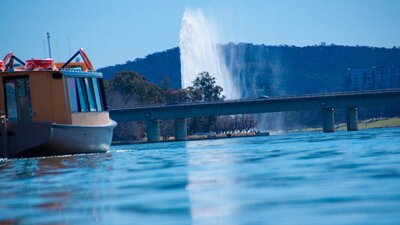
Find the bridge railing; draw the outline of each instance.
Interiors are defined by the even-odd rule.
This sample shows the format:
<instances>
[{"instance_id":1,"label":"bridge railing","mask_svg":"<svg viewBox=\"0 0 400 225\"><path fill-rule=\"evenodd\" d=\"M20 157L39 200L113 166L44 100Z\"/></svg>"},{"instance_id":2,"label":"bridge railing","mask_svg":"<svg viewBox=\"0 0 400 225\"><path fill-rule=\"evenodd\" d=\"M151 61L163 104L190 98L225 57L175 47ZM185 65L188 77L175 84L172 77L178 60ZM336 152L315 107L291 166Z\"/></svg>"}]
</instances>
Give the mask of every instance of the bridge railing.
<instances>
[{"instance_id":1,"label":"bridge railing","mask_svg":"<svg viewBox=\"0 0 400 225\"><path fill-rule=\"evenodd\" d=\"M316 93L310 94L294 95L274 96L270 96L270 98L253 98L241 99L227 100L205 101L199 101L175 102L157 103L153 104L149 103L139 103L131 104L126 107L120 107L116 108L110 107L110 110L119 110L137 108L161 107L172 106L196 105L206 104L221 103L249 102L260 101L270 101L286 99L312 98L335 96L345 96L353 95L366 94L383 93L400 92L400 87L395 89L388 89L372 90L354 91L332 92Z\"/></svg>"}]
</instances>

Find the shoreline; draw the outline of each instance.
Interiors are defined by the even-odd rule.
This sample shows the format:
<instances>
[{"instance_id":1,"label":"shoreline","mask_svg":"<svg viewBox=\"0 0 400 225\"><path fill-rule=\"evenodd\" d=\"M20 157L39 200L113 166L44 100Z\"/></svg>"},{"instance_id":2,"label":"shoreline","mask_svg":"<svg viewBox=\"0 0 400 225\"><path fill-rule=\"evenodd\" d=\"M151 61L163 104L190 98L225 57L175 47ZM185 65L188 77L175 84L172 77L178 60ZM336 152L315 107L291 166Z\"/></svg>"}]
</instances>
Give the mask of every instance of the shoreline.
<instances>
[{"instance_id":1,"label":"shoreline","mask_svg":"<svg viewBox=\"0 0 400 225\"><path fill-rule=\"evenodd\" d=\"M311 128L297 129L279 132L258 132L241 133L227 134L205 135L188 135L188 139L186 141L211 140L216 139L239 138L251 137L264 136L269 136L273 133L277 133L282 134L286 133L307 132L311 132L322 131L322 127L315 128ZM360 121L358 122L358 126L359 130L379 128L400 127L400 117L392 117L390 118L376 118ZM149 144L145 139L143 140L124 142L113 142L112 146L120 145L139 144ZM346 123L335 124L335 130L341 131L347 129ZM162 140L156 143L171 142L181 142L176 140L173 138L169 138L171 139Z\"/></svg>"},{"instance_id":2,"label":"shoreline","mask_svg":"<svg viewBox=\"0 0 400 225\"><path fill-rule=\"evenodd\" d=\"M218 134L214 136L209 136L201 135L203 136L195 135L188 135L188 139L184 141L189 141L210 140L222 139L235 138L240 138L253 137L270 136L270 132L261 132L257 134L255 133L257 132L252 132L250 133L234 133L236 134L230 136L226 134ZM139 140L141 141L125 142L113 142L112 145L120 145L139 144L146 144L155 143L153 142L148 142L145 140ZM168 139L164 140L160 140L160 142L155 142L157 143L172 142L185 142L183 141L177 141L174 139Z\"/></svg>"}]
</instances>

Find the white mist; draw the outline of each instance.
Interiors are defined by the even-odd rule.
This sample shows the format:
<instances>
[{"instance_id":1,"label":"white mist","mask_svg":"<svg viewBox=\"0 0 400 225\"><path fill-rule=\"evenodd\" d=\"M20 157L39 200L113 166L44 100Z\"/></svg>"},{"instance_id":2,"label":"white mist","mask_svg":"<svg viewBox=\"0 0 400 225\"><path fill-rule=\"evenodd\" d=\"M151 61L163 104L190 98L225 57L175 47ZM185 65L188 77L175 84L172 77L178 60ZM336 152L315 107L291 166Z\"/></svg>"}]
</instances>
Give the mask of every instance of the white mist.
<instances>
[{"instance_id":1,"label":"white mist","mask_svg":"<svg viewBox=\"0 0 400 225\"><path fill-rule=\"evenodd\" d=\"M218 34L213 22L205 16L201 9L186 9L183 15L182 21L182 25L180 33L180 50L181 72L181 81L182 89L192 85L198 74L206 70L212 76L216 78L216 83L223 88L222 94L226 96L227 99L238 99L240 96L240 92L233 81L233 79L226 65L225 59L218 44Z\"/></svg>"}]
</instances>

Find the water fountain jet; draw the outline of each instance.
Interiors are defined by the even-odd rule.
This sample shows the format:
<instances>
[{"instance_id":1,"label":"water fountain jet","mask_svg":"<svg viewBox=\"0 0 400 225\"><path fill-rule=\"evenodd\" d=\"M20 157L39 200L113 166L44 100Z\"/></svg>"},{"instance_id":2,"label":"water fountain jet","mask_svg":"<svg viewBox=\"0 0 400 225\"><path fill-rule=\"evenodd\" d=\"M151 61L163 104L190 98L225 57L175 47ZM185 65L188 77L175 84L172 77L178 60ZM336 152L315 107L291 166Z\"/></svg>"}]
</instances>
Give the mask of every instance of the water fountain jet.
<instances>
[{"instance_id":1,"label":"water fountain jet","mask_svg":"<svg viewBox=\"0 0 400 225\"><path fill-rule=\"evenodd\" d=\"M193 82L199 73L206 71L212 76L216 78L216 83L223 88L222 94L226 96L227 99L236 99L240 98L240 92L233 81L233 79L226 65L225 59L218 41L218 34L213 22L205 16L201 9L186 9L183 15L182 22L182 27L180 33L180 49L181 71L181 81L182 89L192 85Z\"/></svg>"}]
</instances>

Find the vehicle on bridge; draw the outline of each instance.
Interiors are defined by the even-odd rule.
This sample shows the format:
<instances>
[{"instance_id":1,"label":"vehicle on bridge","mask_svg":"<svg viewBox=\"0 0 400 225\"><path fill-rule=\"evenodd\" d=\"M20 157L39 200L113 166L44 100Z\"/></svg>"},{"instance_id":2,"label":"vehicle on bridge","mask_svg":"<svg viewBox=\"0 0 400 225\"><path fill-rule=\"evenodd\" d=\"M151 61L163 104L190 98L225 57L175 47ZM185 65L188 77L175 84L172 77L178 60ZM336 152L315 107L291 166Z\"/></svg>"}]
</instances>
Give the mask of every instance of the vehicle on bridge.
<instances>
[{"instance_id":1,"label":"vehicle on bridge","mask_svg":"<svg viewBox=\"0 0 400 225\"><path fill-rule=\"evenodd\" d=\"M71 154L94 153L104 152L108 150L111 143L113 130L117 123L110 119L106 104L102 78L102 74L95 71L90 61L81 49L65 63L56 63L51 59L30 59L24 62L9 52L0 64L0 109L1 117L0 158L28 157ZM83 62L72 62L79 54L83 58Z\"/></svg>"},{"instance_id":2,"label":"vehicle on bridge","mask_svg":"<svg viewBox=\"0 0 400 225\"><path fill-rule=\"evenodd\" d=\"M270 99L270 96L264 95L260 96L259 95L258 99L266 99L264 100Z\"/></svg>"}]
</instances>

